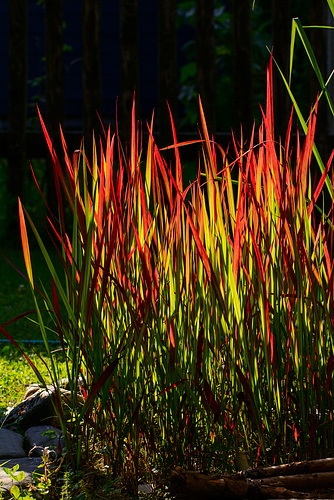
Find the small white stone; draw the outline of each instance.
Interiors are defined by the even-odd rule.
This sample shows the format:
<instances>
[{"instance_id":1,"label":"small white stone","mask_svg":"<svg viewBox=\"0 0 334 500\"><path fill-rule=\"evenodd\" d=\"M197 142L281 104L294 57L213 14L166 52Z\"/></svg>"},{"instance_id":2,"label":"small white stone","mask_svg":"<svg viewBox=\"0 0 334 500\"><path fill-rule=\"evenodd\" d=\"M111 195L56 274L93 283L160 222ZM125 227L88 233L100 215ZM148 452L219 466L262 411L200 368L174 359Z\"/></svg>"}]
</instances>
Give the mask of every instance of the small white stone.
<instances>
[{"instance_id":1,"label":"small white stone","mask_svg":"<svg viewBox=\"0 0 334 500\"><path fill-rule=\"evenodd\" d=\"M153 493L154 489L154 485L151 483L152 484L145 483L147 484L142 484L138 485L138 492L142 494L149 494Z\"/></svg>"}]
</instances>

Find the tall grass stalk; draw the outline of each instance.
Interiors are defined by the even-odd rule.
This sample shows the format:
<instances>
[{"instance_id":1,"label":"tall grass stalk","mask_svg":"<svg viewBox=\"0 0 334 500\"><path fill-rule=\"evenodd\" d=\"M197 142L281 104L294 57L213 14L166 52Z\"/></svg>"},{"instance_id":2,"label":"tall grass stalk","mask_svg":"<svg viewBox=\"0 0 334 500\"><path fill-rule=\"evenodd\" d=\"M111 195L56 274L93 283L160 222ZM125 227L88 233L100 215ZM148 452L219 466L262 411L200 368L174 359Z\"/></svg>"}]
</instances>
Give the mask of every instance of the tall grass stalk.
<instances>
[{"instance_id":1,"label":"tall grass stalk","mask_svg":"<svg viewBox=\"0 0 334 500\"><path fill-rule=\"evenodd\" d=\"M58 159L41 117L42 126L52 156L59 212L57 217L49 215L49 230L65 272L59 277L31 218L20 207L21 233L28 278L34 295L41 294L65 352L73 399L71 430L68 445L75 466L94 447L98 447L113 474L130 473L136 478L145 458L154 467L167 469L177 464L206 469L212 466L230 469L237 450L247 451L252 466L333 454L333 230L333 204L319 219L315 217L318 201L325 183L334 185L330 173L333 154L313 188L310 172L317 108L311 113L303 146L298 135L295 149L291 148L292 116L288 128L284 146L275 143L273 119L272 68L268 69L267 105L255 145L253 132L247 149L234 139L236 158L233 162L224 150L209 138L203 110L200 102L202 152L197 180L188 186L183 185L181 159L173 122L175 161L173 172L154 141L152 119L146 151L141 149L141 137L133 113L130 150L124 153L117 134L108 133L94 146L93 159L87 159L83 147L70 157L63 137L64 168ZM49 269L52 282L52 295L37 287L29 257L29 244L24 220L29 222ZM84 380L85 404L78 408L74 405L79 376ZM43 311L38 312L43 339L48 340ZM55 379L57 373L53 364L50 370ZM63 417L60 400L58 409Z\"/></svg>"},{"instance_id":2,"label":"tall grass stalk","mask_svg":"<svg viewBox=\"0 0 334 500\"><path fill-rule=\"evenodd\" d=\"M303 46L311 67L314 72L319 84L319 94L318 99L325 98L327 102L331 114L334 115L334 105L328 88L334 73L334 69L326 79L322 74L312 47L307 35L307 29L334 29L333 26L323 26L315 25L307 26L303 25L300 19L297 17L292 19L289 63L289 73L288 78L286 78L275 60L275 62L294 107L299 122L305 134L307 133L308 125L308 120L304 117L292 90L292 81L293 69L296 41L299 38ZM315 143L312 144L313 152L316 160L321 172L324 172L325 166ZM333 197L332 187L328 177L325 181L327 189L331 198ZM327 0L328 7L334 17L334 0Z\"/></svg>"}]
</instances>

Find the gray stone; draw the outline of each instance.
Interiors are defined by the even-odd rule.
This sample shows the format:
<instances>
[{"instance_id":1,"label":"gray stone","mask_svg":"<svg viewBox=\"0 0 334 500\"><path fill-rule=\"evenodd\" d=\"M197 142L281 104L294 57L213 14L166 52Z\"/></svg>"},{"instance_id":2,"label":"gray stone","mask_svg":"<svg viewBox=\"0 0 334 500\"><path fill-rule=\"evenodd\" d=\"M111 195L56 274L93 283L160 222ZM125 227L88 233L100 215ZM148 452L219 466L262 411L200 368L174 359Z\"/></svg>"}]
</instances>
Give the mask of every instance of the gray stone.
<instances>
[{"instance_id":1,"label":"gray stone","mask_svg":"<svg viewBox=\"0 0 334 500\"><path fill-rule=\"evenodd\" d=\"M9 458L18 458L25 457L26 454L23 448L23 436L13 431L6 429L1 428L0 431L0 459Z\"/></svg>"},{"instance_id":2,"label":"gray stone","mask_svg":"<svg viewBox=\"0 0 334 500\"><path fill-rule=\"evenodd\" d=\"M65 442L62 431L55 427L47 425L41 426L35 426L28 429L25 433L25 437L29 447L29 456L42 456L45 447L56 452L57 455L51 454L50 459L52 461L56 458L61 456L61 450L65 447Z\"/></svg>"},{"instance_id":3,"label":"gray stone","mask_svg":"<svg viewBox=\"0 0 334 500\"><path fill-rule=\"evenodd\" d=\"M9 414L0 421L0 426L16 431L17 430L24 431L33 426L40 425L52 425L56 427L60 427L59 422L54 410L55 394L55 386L49 386L45 389L33 387L33 392L27 395L27 399L23 401L11 410ZM60 387L60 396L65 406L71 406L71 392ZM77 396L77 403L83 404L84 399L79 393Z\"/></svg>"},{"instance_id":4,"label":"gray stone","mask_svg":"<svg viewBox=\"0 0 334 500\"><path fill-rule=\"evenodd\" d=\"M153 493L154 491L154 485L151 483L146 483L144 484L139 484L138 487L138 492L141 494L145 495L149 495Z\"/></svg>"},{"instance_id":5,"label":"gray stone","mask_svg":"<svg viewBox=\"0 0 334 500\"><path fill-rule=\"evenodd\" d=\"M68 378L63 378L58 381L60 387L61 387L67 390L70 390L71 386L71 385ZM76 382L79 390L85 386L84 381L82 377L78 377L77 381Z\"/></svg>"},{"instance_id":6,"label":"gray stone","mask_svg":"<svg viewBox=\"0 0 334 500\"><path fill-rule=\"evenodd\" d=\"M23 401L29 399L38 393L41 389L40 385L36 383L37 384L31 384L28 386L27 387L25 395L23 399Z\"/></svg>"},{"instance_id":7,"label":"gray stone","mask_svg":"<svg viewBox=\"0 0 334 500\"><path fill-rule=\"evenodd\" d=\"M38 389L36 393L32 396L23 401L13 408L7 416L3 420L0 425L12 430L20 430L24 431L30 427L42 423L51 423L50 421L55 412L53 407L52 400L54 396L54 392L43 389Z\"/></svg>"},{"instance_id":8,"label":"gray stone","mask_svg":"<svg viewBox=\"0 0 334 500\"><path fill-rule=\"evenodd\" d=\"M38 467L42 462L42 458L15 458L17 459L5 460L0 460L0 489L4 496L10 496L10 490L13 484L19 485L23 487L28 487L33 481L33 473ZM24 479L20 483L17 481L13 481L9 475L4 472L3 466L7 468L11 469L18 464L19 468L15 474L16 478L21 471L24 471L25 475Z\"/></svg>"},{"instance_id":9,"label":"gray stone","mask_svg":"<svg viewBox=\"0 0 334 500\"><path fill-rule=\"evenodd\" d=\"M48 462L56 461L65 445L65 440L60 427L54 408L56 390L55 386L49 386L41 389L38 384L29 385L24 400L10 411L5 417L0 420L0 494L5 498L13 498L9 491L14 484L18 485L17 481L13 483L12 478L4 472L2 465L10 470L18 464L19 468L15 474L16 478L20 472L24 472L24 478L19 484L26 489L33 483L33 473L42 462L41 456L46 449L49 453ZM63 405L65 420L69 416L73 403L78 406L84 404L84 398L80 388L82 384L79 380L78 387L78 393L74 402L70 391L60 387L59 392ZM46 432L52 432L54 436L48 435L42 436ZM26 456L30 452L38 457ZM17 430L25 434L24 438ZM64 384L69 382L64 380ZM53 448L56 453L52 453Z\"/></svg>"}]
</instances>

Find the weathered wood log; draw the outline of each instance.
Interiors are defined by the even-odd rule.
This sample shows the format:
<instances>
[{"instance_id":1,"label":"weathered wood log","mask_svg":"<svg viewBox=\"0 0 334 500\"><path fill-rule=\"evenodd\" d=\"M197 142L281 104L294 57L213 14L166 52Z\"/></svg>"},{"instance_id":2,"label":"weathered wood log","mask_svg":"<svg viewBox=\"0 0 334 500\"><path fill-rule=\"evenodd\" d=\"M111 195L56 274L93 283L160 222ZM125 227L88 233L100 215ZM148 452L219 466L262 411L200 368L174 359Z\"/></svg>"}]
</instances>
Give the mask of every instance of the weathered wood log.
<instances>
[{"instance_id":1,"label":"weathered wood log","mask_svg":"<svg viewBox=\"0 0 334 500\"><path fill-rule=\"evenodd\" d=\"M258 478L289 475L300 474L314 473L321 472L329 472L334 471L334 458L327 458L325 459L321 459L309 461L296 462L275 466L251 469L246 472L247 477L254 478Z\"/></svg>"},{"instance_id":2,"label":"weathered wood log","mask_svg":"<svg viewBox=\"0 0 334 500\"><path fill-rule=\"evenodd\" d=\"M178 467L172 472L170 492L178 499L183 499L195 500L200 498L204 499L222 499L233 500L237 498L242 498L246 496L248 492L248 486L243 475L239 475L239 480L234 479L230 476L211 475L209 476L193 471L188 471L179 467ZM237 479L238 475L234 475Z\"/></svg>"},{"instance_id":3,"label":"weathered wood log","mask_svg":"<svg viewBox=\"0 0 334 500\"><path fill-rule=\"evenodd\" d=\"M259 499L272 498L314 498L314 494L309 492L327 490L334 487L334 458L286 465L246 471L240 473L224 475L206 475L193 471L188 471L179 467L171 473L171 493L178 499L196 500L205 498L209 500L213 499L235 500L243 498L255 498ZM326 493L326 498L334 498L334 489L332 493ZM320 494L316 497L321 498Z\"/></svg>"},{"instance_id":4,"label":"weathered wood log","mask_svg":"<svg viewBox=\"0 0 334 500\"><path fill-rule=\"evenodd\" d=\"M279 476L256 479L251 479L252 483L257 486L267 486L283 487L296 490L294 491L308 491L326 489L334 487L334 471L329 472L310 473L302 474L297 474L289 476Z\"/></svg>"}]
</instances>

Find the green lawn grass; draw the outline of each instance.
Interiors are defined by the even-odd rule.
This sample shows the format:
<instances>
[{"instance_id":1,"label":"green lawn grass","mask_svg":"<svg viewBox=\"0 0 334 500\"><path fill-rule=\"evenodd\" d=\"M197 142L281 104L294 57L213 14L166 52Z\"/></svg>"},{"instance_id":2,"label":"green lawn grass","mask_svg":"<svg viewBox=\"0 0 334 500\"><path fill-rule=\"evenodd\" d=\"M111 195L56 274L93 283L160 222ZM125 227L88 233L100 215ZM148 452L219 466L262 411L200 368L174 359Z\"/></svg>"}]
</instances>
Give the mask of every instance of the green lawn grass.
<instances>
[{"instance_id":1,"label":"green lawn grass","mask_svg":"<svg viewBox=\"0 0 334 500\"><path fill-rule=\"evenodd\" d=\"M23 357L21 353L15 347L8 343L1 343L0 348L0 418L2 418L8 409L21 402L26 391L27 386L38 382L33 370ZM25 352L43 375L47 383L51 383L51 378L48 373L47 367L43 362L39 356L43 357L44 361L48 364L48 359L43 345L35 345L31 348L25 344L24 349ZM59 362L60 378L65 377L65 369L61 362Z\"/></svg>"},{"instance_id":2,"label":"green lawn grass","mask_svg":"<svg viewBox=\"0 0 334 500\"><path fill-rule=\"evenodd\" d=\"M33 312L35 308L29 284L22 275L25 274L25 267L23 257L22 250L9 248L0 250L0 324L6 323L16 317L27 312L31 311L31 314L18 320L13 323L6 326L6 329L15 340L41 340L41 336L39 326L34 323L36 316ZM37 287L42 282L49 293L51 292L51 282L48 270L39 250L33 250L32 255L33 269ZM55 251L53 257L53 261L60 271L60 265ZM0 345L5 339L4 334L0 332ZM57 337L50 332L50 340L55 340ZM6 258L22 273L18 272L6 259Z\"/></svg>"},{"instance_id":3,"label":"green lawn grass","mask_svg":"<svg viewBox=\"0 0 334 500\"><path fill-rule=\"evenodd\" d=\"M41 341L41 336L39 326L35 324L34 303L28 282L24 278L13 266L9 264L5 257L18 269L24 274L25 269L22 250L10 248L0 249L0 323L1 325L26 312L32 311L30 315L7 325L6 329L10 334L23 348L47 380L52 381L47 373L47 369L34 350L43 356L44 360L48 362L44 346ZM22 356L18 349L8 342L4 334L0 332L0 419L8 408L22 401L27 385L38 382L32 369ZM33 266L37 284L41 280L50 293L51 285L48 271L39 251L35 250L32 254ZM50 341L57 341L57 336L50 331L49 336ZM52 261L57 265L56 253ZM55 348L59 347L55 343Z\"/></svg>"}]
</instances>

